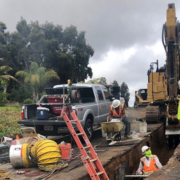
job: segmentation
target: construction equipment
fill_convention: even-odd
[[[163,25],[162,34],[162,41],[166,54],[166,63],[163,67],[159,68],[158,65],[158,61],[150,63],[150,68],[148,72],[147,98],[139,98],[137,94],[136,96],[141,104],[146,103],[149,105],[146,108],[146,121],[149,123],[153,121],[159,122],[160,117],[167,117],[167,125],[178,124],[177,114],[178,110],[178,82],[180,78],[179,71],[180,71],[179,58],[179,43],[180,27],[180,23],[176,20],[175,9],[175,4],[168,4],[167,15],[166,23]],[[154,65],[158,66],[154,73]],[[179,132],[176,133],[180,134]]]
[[[63,108],[63,109],[60,116],[64,118],[64,120],[70,131],[81,153],[82,154],[81,159],[89,174],[92,180],[98,180],[102,179],[105,180],[109,180],[109,179],[98,157],[94,150],[94,149],[85,132],[74,111],[71,112],[71,114],[72,120],[70,120]],[[79,136],[82,136],[86,145],[85,148],[82,144],[79,138]],[[77,134],[72,124],[73,123],[75,123],[79,131]],[[88,153],[86,150],[86,149],[90,152],[89,156]]]
[[[135,99],[134,106],[135,108],[146,107],[149,103],[149,101],[147,99],[147,89],[140,89],[137,91],[135,91]]]
[[[154,122],[159,122],[160,118],[164,116],[164,113],[162,112],[166,112],[166,105],[168,98],[167,81],[166,76],[165,67],[163,67],[159,68],[158,65],[158,59],[156,62],[152,62],[150,65],[150,69],[148,71],[148,80],[147,89],[141,89],[135,92],[135,98],[134,107],[137,108],[146,107],[146,121],[149,123],[153,121]],[[156,65],[157,67],[155,72],[153,72],[154,68],[153,65]]]
[[[124,123],[120,122],[103,122],[105,123],[101,123],[101,128],[105,134],[106,132],[107,134],[106,139],[107,143],[111,142],[112,141],[116,141],[114,140],[120,141],[121,139],[121,130],[123,129],[124,125]]]

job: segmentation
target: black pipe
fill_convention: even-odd
[[[156,72],[158,72],[159,68],[158,63],[158,59],[156,63],[157,63],[157,68]]]

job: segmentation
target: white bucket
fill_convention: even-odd
[[[140,133],[144,133],[147,132],[147,123],[145,122],[140,122],[139,125],[139,131]]]
[[[139,122],[135,120],[133,120],[133,122],[132,120],[130,124],[131,128],[131,131],[134,131],[138,133],[139,131]]]
[[[102,137],[107,137],[107,133],[103,132],[105,131],[101,129],[102,135]]]
[[[22,150],[22,145],[12,145],[10,148],[9,154],[10,158],[11,165],[15,168],[22,168],[24,167],[23,162],[22,156],[22,152],[21,148]]]

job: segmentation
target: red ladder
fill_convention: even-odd
[[[109,180],[109,179],[94,149],[85,132],[74,111],[71,114],[73,120],[69,120],[69,119],[66,113],[62,110],[61,115],[59,116],[63,117],[63,118],[75,141],[81,153],[82,154],[81,159],[89,174],[92,180],[98,180],[102,179],[105,180]],[[75,122],[78,129],[80,133],[76,133],[75,129],[74,128],[71,123],[71,122]],[[79,136],[82,136],[86,144],[86,146],[84,147],[81,142],[79,138]],[[89,149],[90,153],[89,157],[85,149]]]

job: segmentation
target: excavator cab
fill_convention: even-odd
[[[147,100],[147,89],[141,89],[137,91],[139,92],[138,93],[140,97],[144,100]]]

